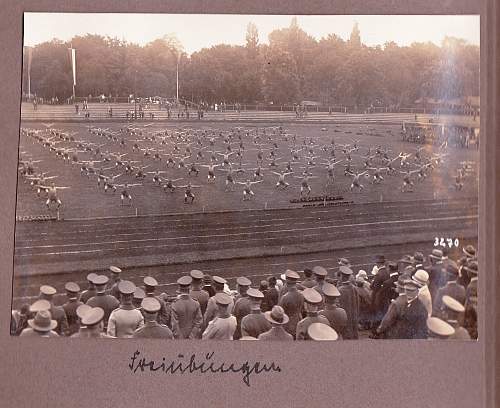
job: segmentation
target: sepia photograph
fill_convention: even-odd
[[[376,341],[400,339],[478,340],[478,220],[480,121],[480,20],[478,15],[286,15],[82,13],[25,13],[23,28],[19,145],[10,335],[22,337],[127,338],[181,340]]]

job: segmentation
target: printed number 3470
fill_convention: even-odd
[[[450,249],[452,246],[459,247],[459,242],[458,238],[455,238],[454,240],[451,238],[435,237],[434,245],[435,247],[439,246],[444,247],[448,246]]]

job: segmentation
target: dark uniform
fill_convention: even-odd
[[[347,315],[347,324],[345,329],[343,339],[358,339],[359,306],[359,297],[355,288],[349,281],[345,280],[347,275],[352,275],[352,269],[341,265],[340,270],[341,274],[344,275],[344,281],[340,282],[338,289],[340,293],[339,304],[345,311]]]
[[[104,312],[104,316],[103,320],[104,324],[104,330],[107,330],[107,324],[110,316],[113,310],[117,309],[120,305],[118,300],[113,296],[105,293],[105,286],[110,279],[102,274],[94,279],[97,289],[97,294],[86,302],[86,304],[94,308],[99,306]]]
[[[235,302],[233,310],[233,314],[237,320],[237,327],[233,337],[236,340],[240,338],[242,334],[241,333],[241,323],[244,317],[248,315],[252,312],[251,309],[251,302],[247,295],[246,297],[241,297]]]
[[[298,291],[296,287],[289,287],[287,293],[280,299],[279,304],[284,310],[286,315],[289,317],[289,322],[284,325],[284,329],[295,338],[296,332],[296,328],[297,324],[302,318],[302,314],[304,303],[304,299],[302,294]]]
[[[258,309],[253,309],[251,313],[242,318],[241,325],[241,336],[249,336],[253,337],[258,338],[260,334],[267,332],[271,329],[271,325],[265,317],[265,315]]]
[[[343,339],[344,335],[345,329],[347,325],[347,315],[344,309],[340,308],[335,305],[327,303],[322,311],[320,311],[320,314],[328,319],[330,328],[331,326]]]
[[[191,298],[189,294],[189,287],[192,282],[192,278],[189,276],[183,276],[177,280],[181,293],[177,300],[172,304],[171,309],[172,312],[171,317],[172,330],[174,338],[179,339],[196,339],[201,337],[201,329],[203,321],[200,305],[197,301]]]

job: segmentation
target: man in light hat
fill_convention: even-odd
[[[179,295],[177,299],[173,303],[171,307],[171,317],[172,331],[175,339],[196,339],[200,338],[203,319],[201,312],[200,304],[189,295],[192,278],[189,276],[182,276],[177,280]]]
[[[327,318],[329,322],[329,326],[333,328],[342,338],[347,324],[347,315],[344,309],[338,307],[338,303],[340,298],[340,293],[338,289],[332,284],[326,282],[323,287],[324,307],[320,312],[321,315]]]
[[[202,339],[207,340],[211,339],[214,340],[233,340],[233,336],[237,326],[236,318],[229,311],[229,305],[232,304],[233,300],[230,296],[223,292],[219,292],[213,297],[217,307],[217,314],[215,318],[211,320],[202,335]]]
[[[399,320],[401,324],[399,325],[401,338],[406,339],[423,339],[427,338],[427,324],[426,324],[428,316],[427,310],[423,304],[419,299],[419,290],[420,288],[416,282],[412,280],[405,281],[404,288],[406,296],[406,305],[403,313]]]
[[[431,294],[432,300],[436,298],[437,291],[446,284],[446,273],[443,269],[443,251],[439,249],[433,249],[429,257],[430,265],[428,269],[429,277],[429,281],[428,286]]]
[[[293,341],[293,336],[286,332],[283,326],[288,323],[289,319],[285,313],[282,307],[275,305],[271,311],[264,312],[264,316],[271,325],[271,329],[265,332],[260,334],[258,337],[259,340],[282,341]]]
[[[170,324],[171,316],[171,310],[162,297],[154,295],[158,284],[157,280],[150,276],[146,276],[143,280],[144,285],[144,289],[146,297],[155,298],[160,304],[160,310],[157,314],[158,323],[163,324],[168,326]]]
[[[83,312],[81,320],[81,324],[85,327],[85,331],[80,331],[72,337],[89,338],[111,338],[103,332],[103,328],[104,310],[99,307],[95,308],[91,308]]]
[[[118,285],[118,288],[120,292],[120,306],[111,312],[107,327],[107,335],[112,337],[123,338],[131,338],[136,330],[144,324],[144,318],[141,312],[132,305],[133,297],[136,287],[133,282],[125,280],[121,280]]]
[[[302,313],[304,305],[304,298],[301,292],[299,292],[296,285],[300,277],[298,273],[292,270],[287,270],[285,273],[285,277],[288,289],[287,293],[280,298],[279,305],[284,309],[285,313],[289,318],[289,322],[284,325],[284,329],[295,338],[297,324],[302,318]]]
[[[304,288],[312,288],[316,286],[317,285],[317,281],[313,278],[313,272],[314,271],[309,268],[304,268],[304,273],[305,279],[299,283]]]
[[[34,302],[30,307],[29,311],[35,315],[34,319],[29,319],[28,324],[29,328],[25,328],[21,333],[20,336],[27,337],[60,337],[54,330],[57,326],[57,322],[51,318],[50,309],[51,305],[49,301],[43,299]]]
[[[109,269],[111,273],[111,278],[108,284],[107,289],[108,294],[113,295],[116,299],[120,300],[120,292],[118,288],[118,285],[121,280],[121,276],[122,270],[119,268],[115,266],[110,266]]]
[[[237,322],[237,327],[233,337],[237,341],[241,336],[241,322],[243,318],[251,313],[251,299],[248,297],[247,292],[251,284],[251,282],[248,278],[244,277],[238,277],[237,281],[239,293],[239,298],[236,299],[234,305],[233,313],[236,318]]]
[[[106,293],[106,285],[109,281],[108,277],[104,275],[99,275],[92,279],[97,291],[95,296],[89,299],[86,304],[92,307],[99,307],[104,310],[104,315],[103,322],[105,331],[107,330],[107,326],[111,312],[119,307],[120,303],[115,297]]]
[[[260,308],[261,301],[265,296],[258,290],[250,287],[247,291],[247,295],[250,301],[250,305],[251,313],[242,318],[241,325],[241,336],[251,336],[257,338],[259,337],[259,335],[271,329],[271,325],[265,317]]]
[[[202,271],[196,270],[191,270],[190,274],[192,281],[190,292],[190,296],[195,300],[199,302],[202,314],[204,315],[207,307],[208,301],[210,297],[209,293],[203,289],[203,281],[204,275]]]
[[[215,299],[211,297],[207,304],[207,308],[205,314],[203,318],[204,320],[204,327],[207,327],[209,322],[216,316],[217,312],[217,307]],[[212,276],[212,286],[216,294],[217,293],[223,293],[224,289],[224,285],[228,283],[225,279],[218,276]],[[228,313],[232,315],[234,304],[233,299],[228,306]]]
[[[309,326],[313,323],[322,323],[328,325],[330,324],[328,319],[322,315],[319,314],[319,308],[323,301],[321,294],[315,289],[310,288],[306,288],[302,293],[304,300],[304,306],[306,313],[306,317],[298,322],[296,329],[296,340],[305,340],[307,336],[307,330]]]
[[[413,282],[415,282],[419,288],[419,293],[418,297],[425,307],[428,313],[429,318],[432,314],[432,299],[427,284],[429,277],[428,273],[424,269],[420,269],[415,272],[412,278]]]
[[[339,338],[338,334],[334,329],[327,325],[322,323],[312,323],[308,328],[307,335],[307,339],[315,341],[334,341]]]
[[[51,286],[45,285],[40,287],[40,292],[39,299],[43,299],[49,301],[51,305],[50,310],[51,318],[57,321],[56,333],[61,336],[67,336],[69,333],[69,329],[66,314],[62,306],[58,306],[54,305],[53,298],[56,293],[56,289]]]
[[[78,323],[78,332],[74,333],[71,337],[84,337],[86,336],[85,332],[87,331],[87,327],[82,324],[82,320],[84,315],[89,311],[93,308],[92,307],[87,305],[88,304],[81,304],[76,310],[77,319]]]
[[[86,303],[90,298],[94,297],[97,293],[97,291],[93,281],[98,275],[94,273],[89,273],[87,276],[88,287],[87,290],[83,291],[80,297],[80,301],[84,303]]]
[[[451,260],[447,263],[446,268],[443,272],[445,274],[447,281],[445,285],[437,290],[436,296],[434,299],[433,310],[434,316],[440,317],[440,314],[443,308],[442,300],[443,296],[447,295],[455,299],[460,303],[464,304],[466,300],[466,291],[464,287],[457,282],[458,277],[459,273],[457,264]]]
[[[402,317],[405,312],[407,305],[407,300],[404,287],[406,279],[404,275],[400,275],[396,284],[396,292],[398,293],[398,297],[391,302],[387,311],[380,324],[376,329],[375,332],[378,337],[382,337],[388,339],[398,339],[402,338],[402,331],[400,327],[402,323]]]
[[[68,301],[62,306],[65,312],[67,318],[68,324],[68,335],[70,336],[75,333],[78,332],[79,328],[78,315],[77,317],[76,311],[79,306],[84,303],[78,300],[80,289],[79,285],[74,282],[69,282],[65,284],[66,294]]]
[[[464,315],[465,311],[465,307],[461,303],[449,296],[445,295],[442,300],[443,302],[444,308],[442,316],[445,321],[453,327],[455,331],[453,335],[450,336],[450,339],[465,340],[470,340],[471,336],[465,328],[461,326],[459,322],[463,320]]]
[[[340,275],[340,281],[338,287],[340,293],[339,302],[340,307],[344,309],[347,315],[347,323],[343,337],[345,339],[358,339],[359,309],[359,297],[355,289],[350,280],[353,273],[352,269],[342,265],[339,269]]]
[[[142,312],[145,322],[143,326],[139,328],[134,332],[132,337],[137,338],[150,338],[173,339],[173,335],[171,330],[168,327],[157,322],[158,314],[161,309],[161,303],[154,297],[145,297],[141,304]]]
[[[448,339],[453,335],[455,331],[453,327],[446,322],[436,317],[429,317],[426,322],[426,325],[428,329],[428,339],[439,339],[444,340]]]

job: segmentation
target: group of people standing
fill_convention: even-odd
[[[86,337],[243,340],[327,340],[369,338],[375,339],[384,338],[409,339],[439,338],[464,339],[477,338],[477,257],[475,248],[469,245],[462,249],[464,256],[456,261],[449,259],[447,248],[434,249],[427,260],[421,252],[405,256],[395,262],[387,262],[382,255],[377,256],[371,272],[360,270],[355,274],[348,259],[338,259],[338,267],[327,269],[319,265],[300,273],[290,269],[280,276],[270,276],[256,285],[246,276],[236,278],[236,288],[231,290],[226,279],[194,270],[178,279],[176,294],[158,293],[159,285],[156,279],[150,276],[145,277],[140,286],[121,278],[122,270],[114,265],[109,268],[110,276],[91,273],[87,276],[88,286],[83,292],[76,282],[65,283],[65,303],[55,304],[57,290],[53,286],[41,285],[38,298],[31,304],[12,311],[11,335],[53,337],[61,336]]]

